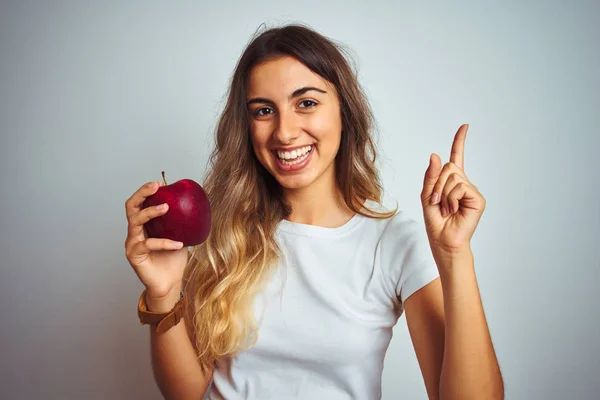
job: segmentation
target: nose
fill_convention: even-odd
[[[300,130],[294,113],[284,112],[280,112],[278,116],[278,120],[276,128],[273,136],[276,141],[284,145],[288,145],[293,143],[299,136]]]

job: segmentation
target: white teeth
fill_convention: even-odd
[[[291,152],[287,151],[277,151],[277,153],[278,157],[282,160],[293,160],[297,158],[305,155],[310,150],[312,146],[309,145],[292,151]]]
[[[290,152],[278,151],[277,150],[277,154],[281,162],[286,165],[293,165],[298,163],[304,160],[308,155],[312,147],[313,146],[309,145],[295,150]]]

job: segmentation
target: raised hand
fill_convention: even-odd
[[[470,250],[470,242],[486,205],[486,200],[478,190],[468,179],[464,171],[464,146],[468,125],[464,124],[460,127],[455,135],[450,156],[450,161],[443,166],[440,157],[435,153],[430,156],[430,162],[425,174],[423,188],[421,195],[425,224],[431,247],[434,253],[448,255]]]

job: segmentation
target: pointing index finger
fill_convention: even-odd
[[[467,124],[463,124],[456,133],[452,147],[450,158],[450,162],[452,162],[460,168],[464,170],[464,146],[466,135],[469,125]]]

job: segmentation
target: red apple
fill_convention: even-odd
[[[184,247],[197,245],[203,243],[209,235],[211,224],[211,214],[209,200],[203,188],[197,183],[190,179],[183,179],[167,185],[163,170],[162,174],[165,185],[158,188],[157,192],[143,201],[143,208],[167,203],[169,208],[166,213],[160,216],[150,219],[144,226],[149,237],[156,238],[165,238],[184,243]]]

